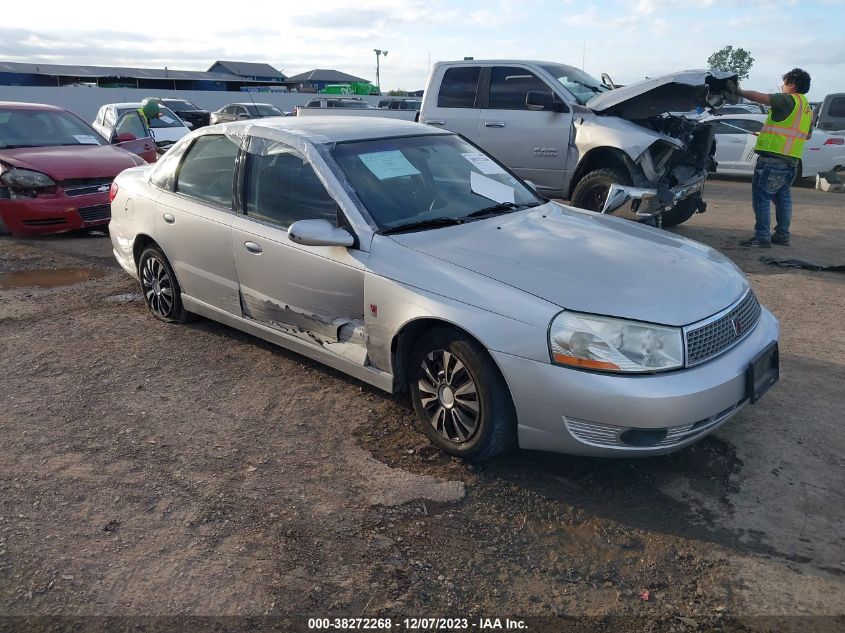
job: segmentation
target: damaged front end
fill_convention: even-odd
[[[713,129],[681,114],[700,108],[710,109],[738,101],[736,74],[716,71],[686,71],[649,80],[596,95],[586,106],[599,116],[589,120],[582,120],[576,131],[576,143],[582,156],[600,145],[601,141],[620,150],[619,160],[623,163],[631,182],[612,183],[599,211],[640,219],[653,219],[655,224],[677,225],[695,213],[707,209],[701,194],[708,173],[715,171],[715,143]]]
[[[611,214],[630,202],[630,212],[639,217],[656,216],[669,211],[683,201],[693,198],[694,211],[703,211],[706,207],[700,196],[708,173],[714,171],[716,165],[714,157],[715,148],[713,128],[680,116],[664,115],[635,123],[659,133],[664,138],[655,141],[628,165],[632,180],[632,186],[613,184],[600,212]]]

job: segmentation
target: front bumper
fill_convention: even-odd
[[[750,362],[759,352],[778,339],[779,325],[774,316],[765,307],[755,328],[737,345],[714,359],[691,368],[663,374],[622,376],[575,370],[499,352],[491,352],[508,383],[518,416],[518,438],[521,448],[580,455],[626,457],[664,454],[677,450],[702,438],[726,422],[747,404],[746,373]],[[665,440],[650,446],[633,446],[618,442],[618,436],[628,430],[664,433]]]
[[[58,193],[41,195],[34,198],[0,198],[0,216],[11,233],[20,236],[50,234],[106,225],[110,220],[110,206],[107,192],[70,197]]]
[[[671,189],[646,188],[612,184],[600,213],[607,214],[613,213],[628,203],[635,203],[633,211],[637,216],[644,217],[653,216],[700,192],[703,188],[707,174],[702,172],[688,181]]]

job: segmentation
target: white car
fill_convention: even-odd
[[[714,124],[715,129],[717,174],[752,175],[756,164],[757,155],[754,151],[759,132],[762,128],[766,119],[766,114],[739,114],[727,116],[709,116],[700,121]],[[845,136],[814,129],[811,138],[806,142],[800,167],[797,178],[814,177],[817,173],[839,170],[845,167]]]
[[[160,154],[164,152],[172,145],[191,131],[191,124],[186,123],[171,110],[164,105],[160,105],[161,116],[150,122],[149,129]],[[124,117],[133,115],[141,107],[141,103],[115,103],[105,105],[101,107],[92,126],[107,139],[111,137],[114,131],[119,128]]]

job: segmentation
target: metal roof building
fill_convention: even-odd
[[[223,61],[217,60],[208,70],[208,72],[221,72],[256,81],[281,83],[286,79],[285,75],[270,65],[265,63],[260,63],[229,61]]]
[[[0,62],[0,85],[13,86],[42,86],[95,85],[99,87],[119,87],[164,90],[205,90],[238,91],[245,86],[256,86],[281,83],[278,78],[257,79],[247,76],[240,76],[230,72],[210,72],[173,70],[168,68],[140,68],[8,62]],[[240,66],[260,66],[265,73],[264,66],[273,70],[269,65],[232,62],[225,63]]]
[[[285,83],[293,87],[306,88],[311,88],[317,91],[324,89],[327,85],[334,84],[341,84],[353,82],[367,82],[368,80],[335,70],[331,69],[316,69],[286,78]]]

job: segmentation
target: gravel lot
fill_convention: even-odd
[[[845,625],[845,340],[840,327],[845,310],[845,275],[762,265],[760,255],[806,258],[823,264],[845,264],[845,196],[796,188],[792,247],[764,251],[736,246],[753,227],[749,181],[713,179],[705,190],[710,209],[674,231],[724,251],[746,272],[758,296],[781,320],[781,382],[756,406],[748,408],[713,436],[673,456],[638,460],[600,460],[517,451],[482,466],[470,466],[439,453],[416,428],[408,401],[383,394],[304,358],[207,320],[171,327],[148,316],[135,283],[115,265],[107,239],[95,232],[38,239],[0,238],[0,274],[7,288],[0,290],[0,360],[3,370],[0,457],[0,616],[273,616],[256,620],[184,620],[185,630],[305,629],[310,616],[425,616],[530,618],[531,630],[551,630],[553,615],[590,616],[577,630],[842,630]],[[0,617],[0,630],[101,629],[137,621],[18,619]],[[71,282],[52,288],[32,287],[34,283]]]

